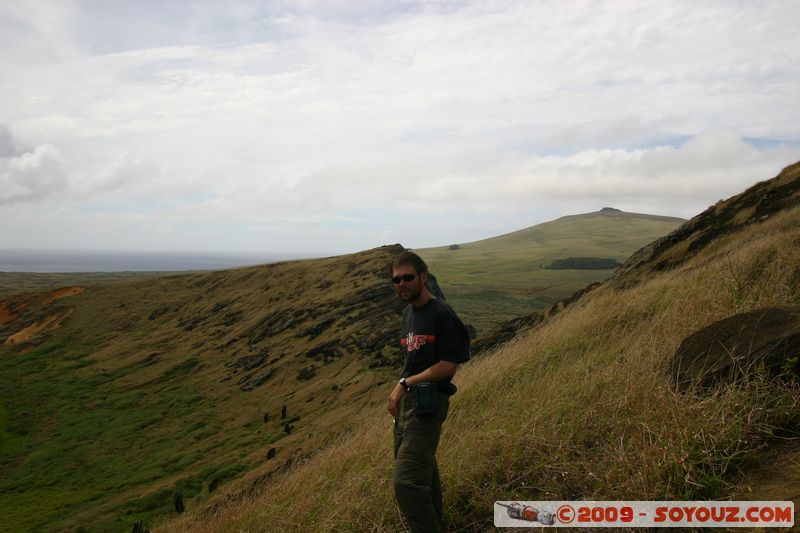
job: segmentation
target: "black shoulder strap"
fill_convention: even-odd
[[[436,277],[430,272],[428,272],[428,276],[427,287],[430,293],[434,296],[443,300],[447,300],[446,299],[438,283]]]

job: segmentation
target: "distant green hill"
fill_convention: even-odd
[[[547,269],[553,262],[570,258],[612,258],[622,263],[635,251],[678,228],[685,220],[678,218],[631,213],[605,207],[598,212],[569,216],[493,238],[463,244],[415,250],[425,259],[443,289],[446,297],[466,321],[476,327],[479,335],[486,334],[503,321],[547,307],[570,296],[576,291],[591,283],[605,280],[613,274],[614,270],[561,270]]]

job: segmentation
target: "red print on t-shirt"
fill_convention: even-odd
[[[436,338],[434,335],[416,335],[412,332],[407,335],[406,338],[401,339],[401,345],[407,348],[409,352],[419,349],[423,345],[430,343],[434,343]]]

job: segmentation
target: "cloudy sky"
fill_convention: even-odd
[[[0,248],[51,248],[343,253],[397,242],[416,247],[466,242],[504,233],[563,216],[612,206],[628,211],[689,217],[800,159],[800,1],[601,1],[462,1],[340,0],[328,1],[0,0]]]

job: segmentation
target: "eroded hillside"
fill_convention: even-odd
[[[0,435],[5,436],[1,450],[0,515],[11,530],[60,530],[83,527],[91,531],[130,530],[131,523],[172,509],[174,492],[181,492],[187,507],[221,489],[230,479],[245,477],[241,490],[302,458],[349,429],[362,411],[384,402],[388,380],[394,375],[399,304],[386,278],[386,265],[401,246],[392,246],[352,255],[311,261],[289,262],[218,272],[162,277],[133,282],[64,288],[58,291],[7,296],[0,302]]]

